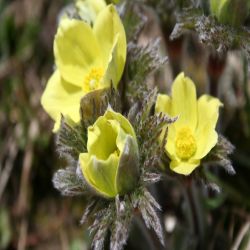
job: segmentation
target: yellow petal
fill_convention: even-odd
[[[88,130],[88,141],[87,145],[88,151],[91,155],[96,155],[98,159],[106,160],[117,148],[116,145],[116,141],[118,132],[116,126],[109,121],[105,116],[100,116],[97,120],[94,125],[89,127]],[[118,123],[117,126],[119,126]]]
[[[179,116],[178,120],[174,123],[174,125],[177,129],[184,126],[189,126],[192,131],[194,131],[196,127],[197,121],[197,109],[196,90],[195,86],[193,82],[190,78],[184,76],[184,73],[180,73],[175,80],[172,87],[172,103],[171,110],[172,116]]]
[[[175,128],[173,124],[169,125],[168,127],[167,142],[165,147],[167,154],[168,155],[170,159],[172,159],[176,157],[175,154],[176,156],[175,149],[175,140],[176,132]]]
[[[121,114],[114,111],[110,108],[105,112],[104,116],[106,117],[106,118],[111,120],[112,119],[118,121],[120,124],[125,133],[129,134],[134,138],[136,139],[136,135],[134,130],[130,122]]]
[[[171,170],[179,174],[187,175],[191,174],[193,170],[199,166],[200,162],[199,160],[190,162],[183,162],[176,160],[172,161],[171,160],[170,166]]]
[[[83,153],[81,154],[80,155],[80,163],[83,174],[86,180],[92,187],[105,196],[110,197],[115,197],[117,194],[115,179],[116,177],[119,161],[118,157],[115,153],[110,155],[107,160],[102,160],[98,159],[93,154],[91,157],[89,153]]]
[[[114,61],[115,61],[115,70],[117,75],[116,77],[119,81],[123,72],[124,67],[126,58],[126,37],[124,28],[120,18],[114,6],[110,5],[100,12],[95,21],[93,29],[101,48],[104,55],[104,65],[106,65],[105,71],[114,56],[115,57]],[[116,48],[114,47],[117,42]],[[113,83],[116,85],[118,82]]]
[[[88,2],[95,11],[97,14],[103,9],[106,7],[106,3],[105,0],[84,0]]]
[[[156,102],[155,110],[157,114],[158,113],[162,112],[164,114],[171,116],[171,99],[168,95],[162,94],[158,94]],[[165,147],[167,154],[171,159],[174,157],[175,153],[175,126],[172,125],[172,124],[168,126],[168,128],[167,143]],[[161,135],[161,142],[165,132],[165,128]]]
[[[80,100],[82,96],[82,90],[79,88],[67,82],[62,79],[58,70],[56,70],[51,77],[48,82],[44,92],[41,98],[41,103],[46,112],[47,112],[56,123],[54,131],[58,129],[60,124],[61,114],[67,116],[75,122],[79,122],[80,118],[79,110],[80,108]]]
[[[100,11],[106,7],[106,2],[103,0],[77,0],[76,5],[77,9],[78,7],[78,12],[81,18],[89,23],[93,23],[94,22],[96,17]]]
[[[138,175],[138,164],[139,158],[138,147],[134,131],[128,120],[120,114],[115,112],[110,107],[104,115],[99,117],[94,124],[88,128],[88,141],[87,145],[88,153],[84,153],[80,155],[80,162],[84,177],[89,184],[100,193],[108,197],[113,197],[124,192],[128,192],[134,186],[137,181]],[[131,173],[128,173],[129,168],[132,168]]]
[[[106,111],[105,114],[97,119],[94,125],[88,128],[88,142],[87,147],[90,154],[96,155],[98,159],[106,160],[109,156],[111,154],[116,151],[117,148],[119,152],[122,152],[124,147],[124,141],[126,141],[126,136],[131,135],[135,140],[136,138],[135,133],[131,125],[127,119],[123,116],[121,114],[117,113],[110,109],[110,110]]]
[[[155,109],[156,113],[160,113],[161,112],[170,116],[171,116],[171,100],[169,96],[164,94],[158,94],[156,102]]]
[[[90,26],[83,21],[70,19],[63,19],[60,23],[54,42],[54,52],[57,66],[63,78],[67,81],[77,86],[81,87],[83,84],[85,78],[91,68],[103,68],[103,60],[98,43]]]
[[[117,66],[119,62],[117,61],[118,57],[116,56],[117,54],[117,45],[118,35],[116,38],[116,41],[112,50],[112,54],[111,58],[112,58],[108,65],[104,78],[103,83],[103,87],[108,87],[112,84],[111,83],[113,84],[115,88],[117,88],[119,81],[121,77],[121,75],[117,73]]]
[[[128,137],[132,138],[134,141],[134,138],[126,133],[119,124],[119,126],[116,125],[116,121],[113,120],[109,121],[115,124],[112,126],[117,126],[117,133],[118,131],[116,142],[117,148],[121,154],[123,151],[125,146],[125,142],[126,142]]]
[[[218,136],[216,131],[215,130],[219,114],[219,109],[222,105],[222,104],[219,99],[206,95],[204,95],[199,98],[198,103],[198,121],[197,128],[195,134],[196,141],[197,145],[197,150],[193,158],[197,159],[201,159],[208,154],[211,149],[215,146],[218,140]]]

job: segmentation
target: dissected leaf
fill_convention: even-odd
[[[63,116],[61,119],[61,123],[59,131],[57,134],[56,142],[57,146],[57,150],[61,156],[65,157],[71,161],[73,161],[77,162],[79,157],[79,153],[86,152],[87,139],[86,130],[81,125],[75,124],[69,124],[69,122]]]
[[[159,39],[156,40],[143,47],[137,45],[133,43],[128,43],[127,69],[125,73],[126,89],[126,95],[128,100],[130,104],[134,104],[136,102],[144,99],[148,91],[148,88],[146,80],[150,75],[157,70],[159,70],[162,65],[167,61],[167,57],[161,57],[159,53]]]
[[[69,167],[65,169],[61,169],[56,172],[53,177],[53,184],[56,189],[60,191],[62,195],[68,196],[72,196],[83,195],[86,191],[86,185],[83,181],[82,179],[78,178],[76,172],[76,168],[72,167]]]
[[[236,28],[226,25],[221,24],[212,16],[205,16],[201,9],[192,8],[188,8],[183,11],[179,16],[179,21],[175,26],[173,31],[170,37],[172,40],[179,37],[188,31],[194,31],[196,32],[201,43],[202,43],[209,47],[215,49],[219,53],[227,52],[229,50],[239,49],[245,52],[248,58],[250,58],[250,30],[246,27],[243,26]]]
[[[134,207],[139,208],[140,211],[143,219],[148,229],[152,228],[155,232],[159,239],[163,246],[164,244],[164,239],[162,226],[160,222],[159,218],[155,210],[156,209],[160,209],[159,205],[148,191],[144,188],[140,189],[138,194],[134,194],[132,197],[132,203]]]
[[[93,210],[97,203],[97,200],[93,200],[89,202],[86,207],[84,211],[84,213],[80,221],[81,224],[83,224],[87,221],[89,216],[90,216],[93,211]]]
[[[124,246],[125,245],[129,234],[129,230],[132,218],[133,213],[132,212],[132,207],[126,196],[124,200],[120,200],[118,196],[116,198],[116,218],[112,232],[111,236],[110,249],[118,250],[122,250]]]
[[[94,250],[102,250],[104,246],[105,239],[115,218],[115,212],[116,210],[114,202],[111,202],[108,206],[100,210],[94,214],[95,219],[91,227],[90,228],[90,233],[94,235],[92,243],[92,246]]]
[[[221,135],[219,135],[217,144],[211,151],[208,155],[203,161],[204,163],[208,163],[214,165],[218,165],[224,168],[228,174],[233,175],[236,173],[232,164],[232,162],[230,158],[229,159],[229,155],[233,153],[234,149],[234,147],[226,138]]]
[[[126,1],[121,5],[120,9],[120,13],[126,33],[127,39],[128,42],[133,41],[137,41],[139,36],[143,29],[146,23],[147,19],[145,15],[143,15],[143,13],[141,9],[141,6],[137,4],[136,5],[134,1]]]

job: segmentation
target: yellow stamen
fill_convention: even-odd
[[[186,126],[184,127],[183,127],[177,131],[177,135],[175,141],[175,145],[176,153],[178,157],[184,160],[186,160],[193,156],[196,151],[197,148],[196,141],[190,128]]]
[[[104,70],[101,68],[93,68],[85,78],[84,81],[83,90],[86,92],[92,91],[97,89],[99,88],[101,83],[101,79],[102,79],[104,74]]]

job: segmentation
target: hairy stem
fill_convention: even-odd
[[[200,250],[204,249],[204,239],[203,224],[202,220],[201,211],[199,204],[198,198],[196,192],[194,182],[193,184],[192,179],[188,179],[185,183],[184,187],[185,187],[184,191],[184,195],[188,206],[188,208],[192,222],[191,221],[192,231],[195,236],[197,242],[196,247],[196,249],[200,249]]]

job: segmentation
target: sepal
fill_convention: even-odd
[[[128,136],[124,146],[124,149],[121,155],[116,178],[116,184],[118,192],[120,195],[125,194],[133,190],[136,186],[138,182],[140,172],[139,171],[139,157],[138,146],[136,140],[130,136]]]

